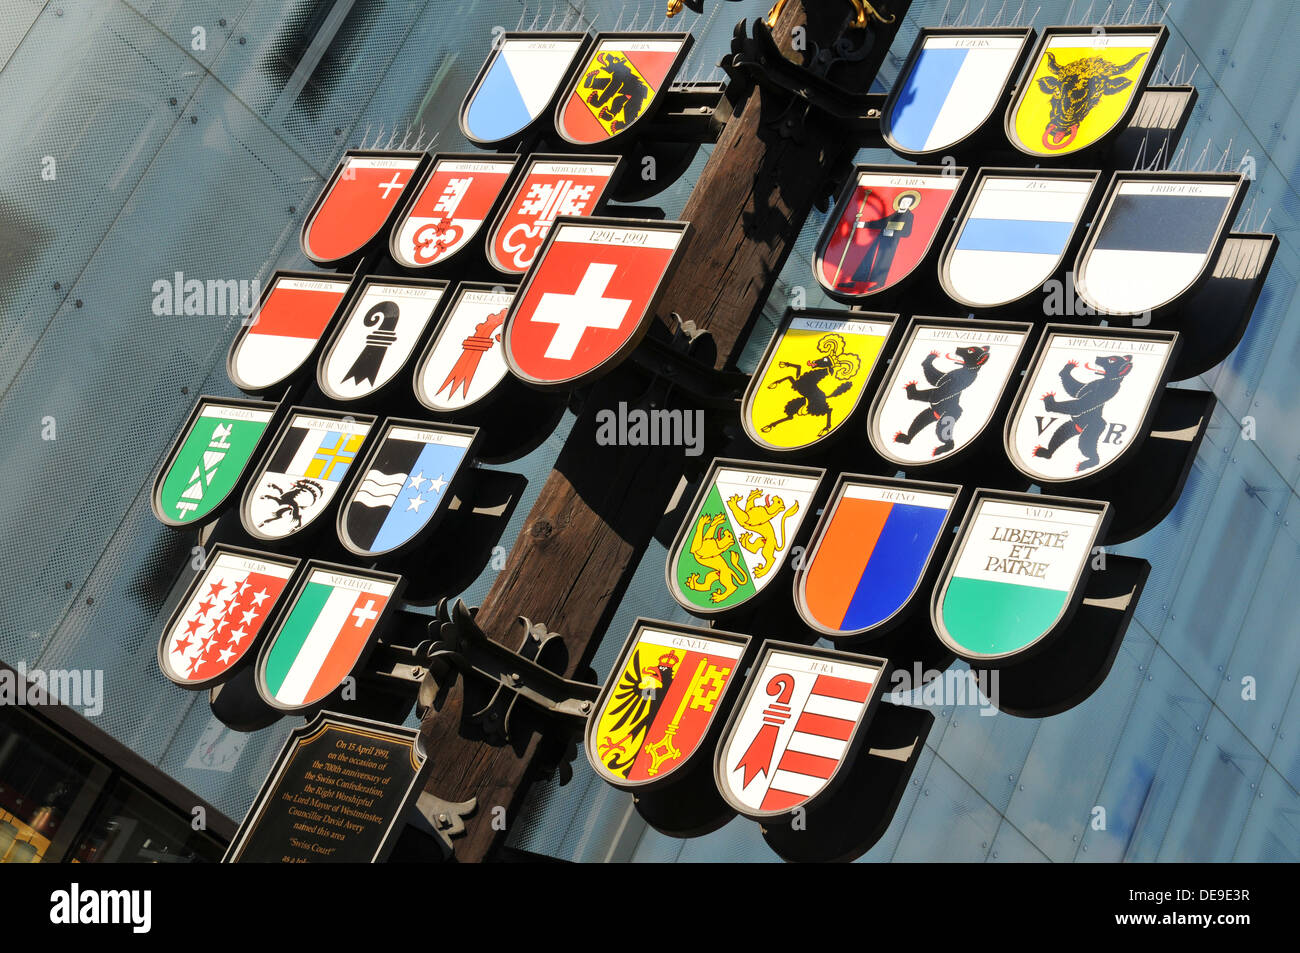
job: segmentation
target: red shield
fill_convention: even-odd
[[[508,315],[504,345],[508,365],[515,375],[538,388],[567,387],[610,369],[640,341],[659,289],[670,268],[688,225],[678,222],[653,223],[610,219],[580,220],[567,219],[557,223]]]
[[[524,274],[532,264],[555,219],[561,216],[584,217],[594,214],[620,162],[617,156],[599,156],[576,159],[560,156],[534,156],[494,224],[487,245],[490,263],[498,270],[510,274]]]
[[[474,238],[488,216],[514,168],[514,157],[482,159],[466,157],[443,157],[436,160],[432,171],[411,206],[404,211],[394,232],[390,250],[397,263],[409,268],[425,268],[448,259]]]
[[[965,169],[956,167],[948,170],[933,167],[859,166],[842,194],[833,215],[824,229],[814,255],[813,271],[819,283],[832,297],[849,301],[885,291],[909,276],[928,254],[938,230],[945,224],[949,208],[964,179]]]
[[[380,233],[400,203],[421,162],[420,156],[408,153],[358,153],[345,154],[307,219],[302,230],[301,243],[305,256],[319,264],[338,262],[358,252]]]

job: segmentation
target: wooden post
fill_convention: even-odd
[[[597,412],[640,397],[634,374],[617,371],[593,387],[522,531],[477,616],[478,625],[493,638],[517,649],[522,630],[514,623],[520,614],[562,634],[568,653],[566,677],[589,661],[685,469],[681,448],[601,446],[595,440]],[[784,97],[756,87],[728,120],[681,216],[693,226],[682,264],[668,284],[657,317],[666,323],[673,311],[711,332],[717,345],[718,368],[733,360],[763,306],[829,171],[849,160],[856,149],[834,125],[811,116],[798,137],[790,137]],[[425,790],[448,802],[477,798],[478,808],[455,843],[459,861],[487,860],[504,837],[493,825],[494,807],[504,807],[511,824],[530,781],[541,735],[516,724],[512,743],[495,747],[461,724],[464,698],[458,683],[426,718],[421,728],[433,768]],[[799,62],[807,52],[830,47],[851,28],[855,6],[846,0],[790,0],[782,9],[773,31],[786,55]],[[873,5],[894,22],[871,22],[876,41],[865,59],[838,67],[832,78],[866,93],[911,0],[887,0]]]

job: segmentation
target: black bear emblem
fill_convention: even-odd
[[[979,371],[989,358],[989,346],[971,346],[958,349],[947,357],[959,365],[952,370],[943,373],[934,366],[939,353],[932,350],[922,362],[922,371],[931,388],[921,390],[913,380],[905,388],[908,399],[927,402],[929,406],[915,417],[907,432],[898,431],[894,438],[895,442],[907,445],[928,426],[935,425],[940,444],[931,452],[934,457],[954,450],[953,427],[963,412],[959,402],[960,394],[974,382]]]
[[[1077,361],[1069,360],[1060,372],[1062,386],[1072,400],[1059,400],[1052,391],[1042,396],[1044,408],[1048,413],[1066,414],[1070,418],[1061,423],[1052,434],[1046,447],[1036,446],[1033,452],[1035,457],[1050,458],[1067,441],[1077,437],[1079,449],[1084,458],[1076,467],[1076,472],[1082,472],[1096,466],[1100,461],[1097,449],[1099,440],[1106,429],[1106,423],[1102,415],[1103,406],[1118,393],[1124,378],[1132,369],[1132,356],[1111,355],[1097,358],[1097,366],[1085,365],[1100,377],[1096,380],[1080,381],[1074,378],[1073,371],[1078,365]]]

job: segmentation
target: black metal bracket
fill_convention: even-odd
[[[601,686],[560,677],[552,668],[555,651],[564,649],[558,634],[521,616],[517,620],[525,632],[517,652],[489,638],[474,621],[475,611],[458,598],[450,607],[445,599],[439,604],[437,616],[428,626],[434,640],[421,646],[418,652],[428,670],[423,679],[417,701],[417,713],[422,717],[432,706],[445,678],[455,671],[492,691],[488,702],[469,716],[492,742],[502,743],[510,741],[510,728],[516,705],[522,700],[542,714],[580,731],[593,707]]]
[[[739,372],[714,369],[712,360],[715,347],[711,333],[674,312],[672,316],[674,324],[671,333],[657,323],[629,357],[654,379],[643,402],[649,402],[653,393],[661,388],[665,401],[675,389],[684,393],[692,404],[710,407],[726,407],[740,398],[748,385],[749,376]]]
[[[753,22],[752,35],[746,35],[746,21],[738,23],[733,36],[730,53],[723,57],[720,65],[733,83],[727,94],[736,97],[756,85],[789,96],[790,104],[778,119],[781,135],[801,139],[808,115],[816,114],[833,122],[837,130],[865,145],[881,144],[880,123],[885,95],[856,92],[832,81],[829,77],[835,65],[862,61],[871,53],[875,35],[868,29],[857,43],[844,36],[828,47],[813,45],[806,65],[794,62],[781,51],[767,23],[760,19]]]
[[[465,834],[465,818],[473,814],[477,808],[477,798],[473,797],[464,802],[452,802],[446,801],[427,791],[423,791],[417,799],[415,809],[418,814],[428,825],[427,831],[438,839],[444,854],[444,860],[454,856],[454,846],[451,838]]]

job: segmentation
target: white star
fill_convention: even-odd
[[[430,485],[434,492],[440,492],[447,482],[443,478],[443,474],[440,474],[436,480],[430,480]]]
[[[411,477],[409,487],[418,491],[422,489],[423,485],[426,481],[421,470],[419,474],[416,476]]]
[[[268,591],[264,588],[259,592],[254,594],[253,599],[253,604],[260,607],[262,603],[269,595]]]
[[[223,665],[228,664],[231,657],[236,653],[231,649],[227,648],[227,649],[220,650],[219,654]]]
[[[238,647],[239,642],[248,634],[241,628],[230,631],[232,632],[229,635],[230,642]]]
[[[408,511],[412,511],[419,512],[419,507],[428,501],[417,495],[408,499]]]
[[[242,613],[242,625],[250,625],[257,615],[256,609],[250,609]]]

